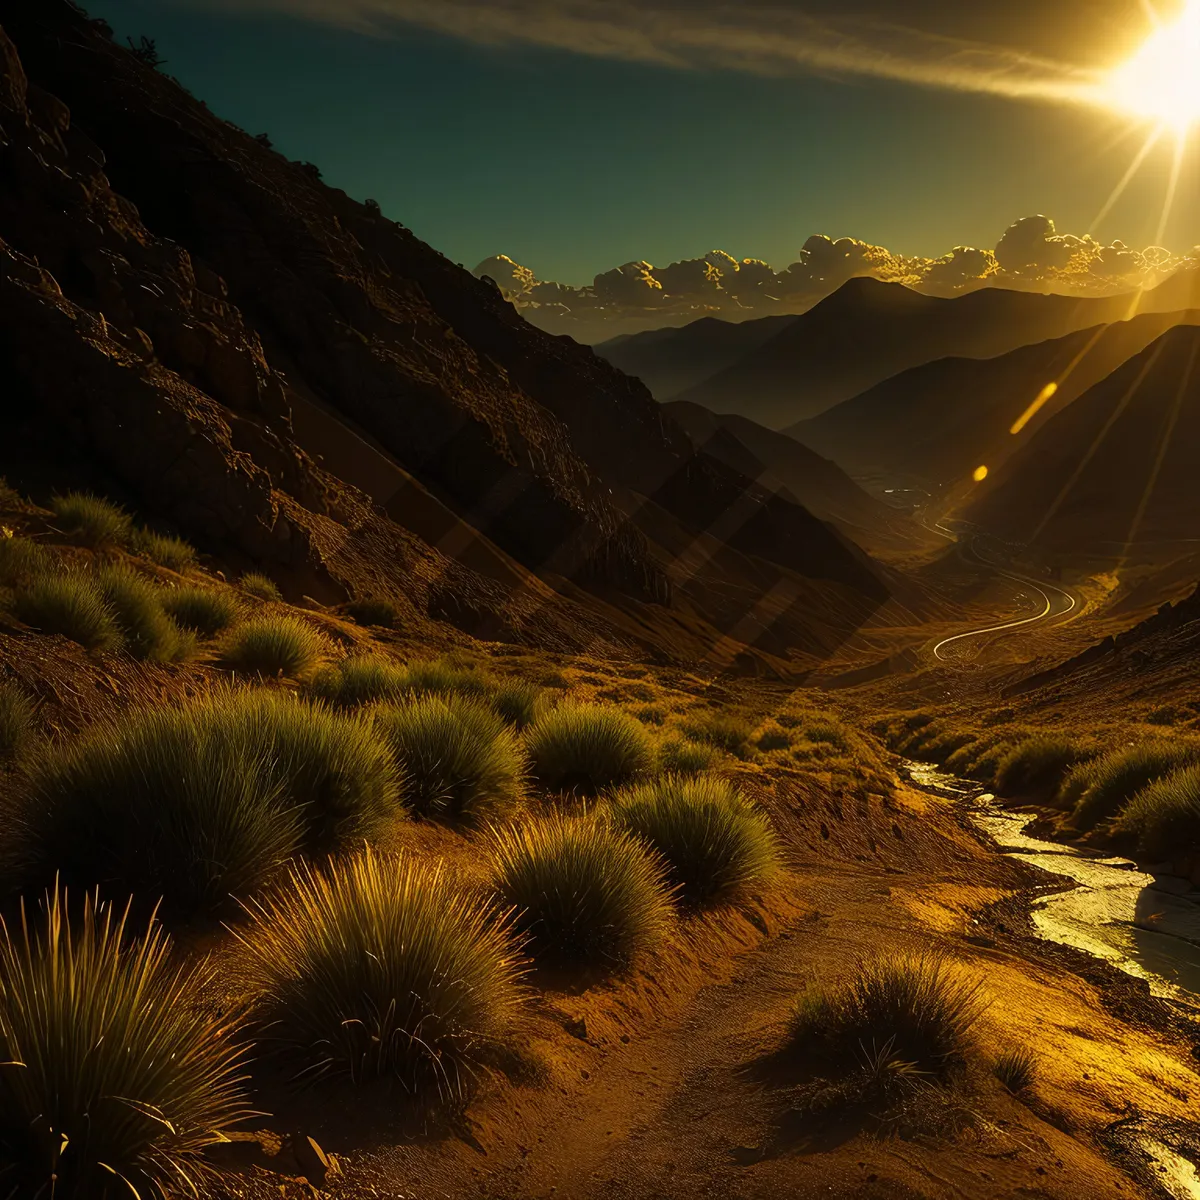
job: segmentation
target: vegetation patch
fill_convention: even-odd
[[[311,685],[314,695],[338,708],[348,709],[398,698],[404,691],[405,675],[403,669],[388,659],[378,655],[359,655],[344,659],[318,672]]]
[[[0,680],[0,758],[15,758],[22,754],[33,740],[34,734],[35,707],[23,689],[11,680]]]
[[[1148,860],[1159,861],[1186,858],[1200,850],[1200,764],[1178,770],[1155,781],[1139,791],[1119,813],[1113,821],[1113,833],[1136,840],[1138,853]]]
[[[35,577],[49,572],[56,561],[55,556],[44,547],[28,538],[13,534],[4,528],[0,528],[0,585],[10,587],[27,582]]]
[[[116,649],[121,643],[122,636],[115,614],[105,601],[94,578],[79,571],[59,574],[43,574],[16,591],[12,604],[13,613],[21,622],[42,633],[62,635],[90,650],[99,651]]]
[[[205,638],[213,637],[234,623],[239,617],[239,608],[233,596],[228,593],[209,588],[196,586],[184,586],[164,590],[161,594],[161,602],[164,609],[179,628],[192,631]]]
[[[536,721],[544,706],[543,690],[535,684],[517,679],[509,679],[498,684],[490,697],[490,705],[506,723],[519,730],[525,729]]]
[[[495,685],[491,677],[474,668],[444,658],[415,662],[405,669],[403,685],[406,690],[415,694],[456,695],[470,697],[484,697],[491,694]]]
[[[178,537],[163,534],[141,527],[133,533],[131,540],[131,549],[163,567],[181,573],[196,565],[197,555],[195,548],[189,543]]]
[[[1003,1052],[993,1066],[993,1074],[1009,1092],[1019,1095],[1029,1090],[1036,1080],[1037,1068],[1037,1057],[1030,1049],[1017,1047]]]
[[[98,570],[96,580],[101,596],[115,618],[122,635],[124,648],[136,658],[162,662],[177,661],[186,656],[192,645],[192,640],[182,635],[165,611],[160,598],[160,591],[153,582],[128,566],[109,563]]]
[[[294,618],[282,615],[257,617],[236,627],[226,639],[221,654],[221,662],[225,667],[248,674],[303,679],[311,675],[327,652],[326,640],[309,625]]]
[[[549,791],[592,796],[606,788],[627,783],[650,770],[654,763],[654,745],[644,726],[619,708],[584,704],[562,704],[544,714],[527,732],[526,739],[537,781]]]
[[[1043,733],[1019,741],[1000,761],[995,772],[995,781],[998,789],[1009,794],[1018,795],[1057,790],[1067,772],[1081,762],[1094,758],[1098,749],[1078,738]]]
[[[521,1005],[520,964],[507,924],[451,888],[442,868],[413,860],[379,857],[367,850],[322,872],[302,866],[293,872],[290,887],[247,907],[254,924],[244,933],[266,1038],[298,1063],[298,1077],[306,1081],[342,1074],[357,1083],[380,1077],[395,1079],[407,1089],[459,1096],[482,1061],[511,1038]]]
[[[753,731],[748,723],[729,714],[718,712],[701,712],[690,716],[682,724],[683,731],[693,740],[706,743],[742,759],[750,758],[753,752],[751,744]]]
[[[58,529],[69,538],[84,546],[95,549],[126,545],[130,540],[133,528],[129,514],[122,508],[105,499],[90,493],[75,491],[52,497],[50,507],[55,516]]]
[[[1059,792],[1060,801],[1065,805],[1073,802],[1072,823],[1080,830],[1091,830],[1101,822],[1117,815],[1131,798],[1148,785],[1181,768],[1196,763],[1200,756],[1200,745],[1185,741],[1145,741],[1129,747],[1120,748],[1077,766],[1065,778]]]
[[[708,770],[715,766],[719,758],[719,752],[710,745],[681,738],[668,738],[658,746],[658,766],[661,771],[684,775],[694,775]]]
[[[344,605],[343,610],[347,616],[357,624],[390,629],[395,627],[399,620],[400,613],[395,603],[385,598],[362,598],[351,601]]]
[[[242,575],[238,582],[241,589],[250,595],[264,601],[273,602],[282,601],[283,597],[281,592],[276,583],[266,574],[259,572],[247,572]]]

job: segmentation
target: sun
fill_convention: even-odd
[[[1186,9],[1175,22],[1159,25],[1132,59],[1113,72],[1106,84],[1113,106],[1135,115],[1174,128],[1181,136],[1200,120],[1200,0],[1189,0]]]

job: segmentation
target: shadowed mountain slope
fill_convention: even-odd
[[[734,412],[778,429],[815,416],[907,369],[945,357],[992,358],[1022,346],[1130,317],[1137,312],[1172,312],[1200,306],[1200,271],[1184,271],[1136,299],[1131,295],[1084,299],[986,288],[951,300],[925,296],[898,285],[865,278],[854,279],[736,363],[675,398],[696,402],[716,412]]]

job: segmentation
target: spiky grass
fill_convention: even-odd
[[[131,547],[135,552],[168,569],[181,573],[197,564],[197,552],[191,544],[181,538],[163,534],[141,527],[132,534]]]
[[[617,707],[570,703],[548,710],[526,733],[526,743],[532,759],[534,775],[542,786],[550,791],[591,796],[606,788],[630,782],[651,769],[654,763],[654,743],[642,724]]]
[[[1035,1082],[1037,1073],[1037,1057],[1030,1049],[1017,1047],[1003,1052],[996,1061],[993,1067],[993,1074],[1009,1092],[1019,1095],[1029,1090]]]
[[[5,1132],[6,1187],[11,1195],[109,1200],[137,1195],[148,1200],[194,1194],[210,1170],[201,1155],[246,1115],[231,1016],[199,1007],[196,997],[209,985],[208,965],[173,966],[169,941],[154,922],[140,939],[128,935],[127,914],[89,898],[69,915],[66,892],[55,889],[48,897],[40,917],[22,910],[18,929],[0,923],[0,1040],[3,1052],[0,1116]]]
[[[357,624],[384,628],[394,628],[398,623],[400,614],[397,605],[386,598],[365,598],[349,601],[342,610]]]
[[[649,844],[667,864],[669,878],[684,901],[703,903],[725,898],[743,888],[767,879],[778,866],[778,847],[768,819],[730,783],[720,778],[667,775],[616,793],[611,800],[610,813],[617,823]]]
[[[184,656],[191,643],[189,639],[182,636],[162,606],[159,589],[147,578],[129,567],[117,564],[107,564],[97,571],[96,580],[101,596],[113,614],[122,633],[124,648],[136,658],[162,662],[175,661]]]
[[[521,1008],[520,962],[507,924],[454,890],[440,865],[380,857],[367,850],[320,872],[304,866],[293,871],[290,887],[246,908],[254,924],[243,935],[267,1038],[297,1062],[302,1079],[344,1074],[357,1083],[381,1077],[397,1079],[406,1089],[460,1095],[483,1059],[510,1039]]]
[[[417,694],[426,694],[447,696],[456,695],[481,698],[491,694],[495,686],[494,681],[487,674],[468,666],[464,666],[449,659],[444,658],[415,662],[406,668],[404,679],[404,690]]]
[[[1095,757],[1097,749],[1079,738],[1052,734],[1039,734],[1024,739],[1017,743],[999,763],[995,775],[996,788],[1010,795],[1020,795],[1057,789],[1067,772],[1080,763]]]
[[[52,497],[50,504],[60,531],[73,540],[92,549],[124,545],[129,542],[132,532],[132,522],[127,512],[116,504],[90,493],[76,491]]]
[[[404,691],[404,670],[384,657],[376,655],[359,655],[344,659],[318,672],[311,685],[313,693],[320,698],[338,708],[348,709],[398,698]]]
[[[538,821],[495,831],[492,842],[496,888],[503,901],[517,910],[517,926],[528,938],[533,954],[550,962],[623,964],[658,940],[670,920],[664,868],[660,860],[633,836],[591,816],[574,817],[556,813]]]
[[[90,650],[101,651],[116,649],[121,643],[122,636],[114,613],[104,599],[94,578],[79,571],[60,574],[43,574],[18,589],[13,599],[13,611],[19,620],[42,633],[62,635]]]
[[[1140,855],[1154,861],[1170,860],[1187,855],[1200,845],[1200,765],[1180,769],[1155,781],[1136,793],[1114,819],[1112,827],[1114,833],[1134,838]]]
[[[453,695],[444,697],[426,696],[375,711],[375,728],[392,751],[406,779],[406,802],[418,814],[452,822],[474,822],[485,816],[504,812],[523,798],[526,761],[514,734],[493,711],[479,701]]]
[[[863,1055],[872,1056],[886,1048],[888,1058],[929,1076],[943,1075],[961,1065],[971,1044],[971,1033],[984,1009],[980,983],[961,978],[946,958],[939,955],[881,957],[860,962],[851,978],[831,989],[811,988],[801,995],[794,1010],[790,1033],[795,1046],[823,1055],[833,1063],[851,1063]]]
[[[1179,769],[1196,763],[1200,756],[1200,744],[1181,741],[1149,741],[1112,751],[1098,758],[1080,764],[1065,777],[1059,791],[1062,802],[1074,801],[1072,821],[1077,828],[1086,831],[1095,828],[1100,822],[1117,815],[1131,798],[1148,785]]]
[[[518,729],[525,729],[536,721],[544,707],[544,697],[542,689],[535,684],[522,680],[510,679],[498,684],[490,697],[490,705],[506,723]]]
[[[719,755],[715,748],[706,744],[679,738],[668,738],[658,746],[658,766],[661,771],[687,775],[699,774],[710,769],[716,765]]]
[[[682,724],[683,732],[693,740],[705,743],[741,759],[751,758],[753,751],[751,743],[754,731],[748,723],[733,715],[721,712],[703,711],[689,716]]]
[[[0,528],[0,585],[10,587],[26,582],[49,571],[54,563],[54,556],[48,549],[30,539]]]
[[[23,689],[11,680],[0,680],[0,759],[18,757],[25,751],[33,739],[34,733],[35,709],[33,703]]]
[[[283,614],[255,618],[233,629],[224,642],[221,654],[221,663],[228,668],[245,673],[302,680],[311,675],[325,655],[328,647],[324,638],[308,624]]]
[[[240,610],[236,601],[231,594],[204,587],[192,586],[164,589],[160,596],[164,609],[178,627],[192,631],[205,638],[211,638],[233,624],[238,618]]]
[[[238,582],[243,591],[263,601],[279,601],[283,599],[282,594],[276,583],[268,576],[260,572],[247,572],[242,575]]]

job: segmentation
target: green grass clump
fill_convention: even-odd
[[[16,591],[12,604],[13,612],[20,621],[42,633],[62,635],[90,650],[100,651],[116,649],[121,643],[122,636],[115,614],[105,601],[94,578],[80,572],[40,575]]]
[[[718,778],[669,775],[621,791],[612,798],[610,810],[613,820],[649,844],[667,864],[669,881],[677,887],[681,898],[694,904],[725,898],[743,888],[763,881],[778,867],[778,846],[767,817],[730,783]]]
[[[348,709],[383,701],[394,700],[404,692],[404,670],[388,659],[375,655],[360,655],[347,658],[318,672],[311,685],[314,695],[338,708]]]
[[[995,776],[996,788],[1011,795],[1025,795],[1030,793],[1056,790],[1069,770],[1078,764],[1095,756],[1096,749],[1078,738],[1052,734],[1040,734],[1023,739],[999,762]]]
[[[517,729],[525,729],[536,721],[544,706],[543,690],[535,684],[517,679],[509,679],[498,684],[490,697],[490,705],[505,722]]]
[[[966,746],[974,744],[977,739],[977,734],[970,730],[959,728],[951,728],[939,731],[928,737],[921,739],[919,747],[907,752],[925,761],[942,765],[956,751]]]
[[[751,740],[754,732],[746,722],[728,714],[716,712],[701,712],[690,716],[682,725],[683,731],[693,740],[706,743],[742,759],[749,759],[752,754]]]
[[[829,745],[840,751],[848,750],[849,743],[849,733],[846,726],[837,721],[826,719],[825,720],[807,721],[803,723],[803,736],[812,743]]]
[[[50,504],[60,531],[80,544],[94,549],[123,545],[129,542],[132,532],[132,523],[127,511],[109,501],[90,493],[72,492],[52,497]]]
[[[28,696],[17,684],[9,680],[0,680],[0,759],[19,756],[28,747],[34,736],[35,707]]]
[[[525,759],[515,735],[493,711],[480,701],[452,695],[418,697],[404,703],[377,710],[374,716],[376,730],[392,751],[406,779],[406,802],[418,814],[442,820],[472,822],[509,808],[524,798]]]
[[[131,549],[159,565],[177,572],[182,572],[196,565],[197,555],[195,548],[183,539],[174,536],[162,534],[145,528],[139,528],[132,534]]]
[[[360,625],[387,628],[394,628],[399,620],[399,609],[391,600],[380,598],[363,598],[350,601],[342,609],[353,621]]]
[[[1186,858],[1200,848],[1200,764],[1172,772],[1137,792],[1113,820],[1113,832],[1136,839],[1137,851],[1145,858],[1157,861]]]
[[[436,1090],[448,1097],[461,1093],[475,1066],[510,1039],[522,1000],[519,963],[506,923],[452,889],[442,868],[413,860],[380,858],[368,850],[320,872],[304,867],[294,870],[290,887],[248,907],[254,925],[243,935],[267,1039],[297,1063],[299,1077],[306,1080],[341,1074],[356,1082],[392,1077],[410,1091]]]
[[[645,727],[618,707],[581,704],[563,704],[545,713],[526,733],[526,743],[532,759],[534,775],[542,786],[554,792],[594,795],[606,788],[627,783],[650,770],[654,764],[654,745]]]
[[[0,585],[10,587],[30,580],[49,571],[54,560],[52,553],[38,543],[0,528]]]
[[[1037,1057],[1031,1050],[1017,1047],[1003,1052],[996,1061],[993,1067],[993,1074],[1009,1092],[1018,1095],[1029,1090],[1035,1081],[1037,1070]]]
[[[1073,800],[1072,823],[1080,830],[1091,830],[1104,820],[1117,815],[1131,798],[1149,784],[1200,759],[1200,747],[1193,743],[1181,741],[1147,741],[1115,750],[1077,766],[1064,778],[1059,794],[1061,801]]]
[[[282,594],[276,583],[268,576],[260,572],[247,572],[242,575],[238,582],[243,591],[263,601],[279,601],[283,599]]]
[[[501,899],[517,911],[516,921],[535,956],[554,962],[623,964],[660,937],[670,916],[663,865],[649,850],[629,834],[591,817],[575,818],[558,814],[533,823],[509,827],[494,834],[495,884]]]
[[[484,697],[490,695],[494,689],[494,681],[487,675],[473,668],[444,658],[417,662],[409,665],[405,670],[404,689],[412,693],[451,696]]]
[[[109,563],[97,571],[96,580],[101,595],[114,616],[122,634],[124,648],[136,658],[162,662],[177,661],[187,655],[193,640],[182,635],[162,606],[159,589],[147,578],[127,566]]]
[[[756,744],[759,751],[766,753],[790,749],[794,735],[786,729],[778,726],[769,726],[758,734]]]
[[[851,978],[834,989],[810,988],[798,999],[791,1023],[791,1040],[796,1047],[833,1061],[850,1064],[865,1054],[875,1061],[880,1055],[897,1074],[943,1075],[961,1064],[970,1045],[970,1035],[984,1008],[979,984],[958,979],[944,956],[884,957],[861,962]]]
[[[633,710],[633,715],[644,724],[659,726],[665,725],[669,714],[668,710],[663,704],[647,704]]]
[[[195,586],[184,586],[164,590],[159,597],[164,609],[178,627],[192,631],[204,638],[211,638],[233,624],[239,616],[239,608],[233,595],[208,588]]]
[[[241,1061],[229,1016],[195,1002],[211,981],[207,965],[183,966],[173,960],[169,941],[154,923],[140,939],[127,934],[127,916],[89,898],[68,914],[67,893],[54,889],[39,914],[22,911],[20,928],[0,927],[0,1044],[4,1057],[0,1115],[5,1131],[5,1187],[7,1195],[78,1200],[115,1200],[135,1196],[150,1200],[197,1194],[200,1183],[213,1174],[202,1153],[248,1114],[241,1087]]]
[[[327,648],[326,640],[308,624],[288,616],[274,615],[256,618],[234,628],[226,639],[221,654],[221,663],[228,668],[250,674],[277,676],[301,680],[312,674],[324,656]]]
[[[708,770],[715,766],[719,757],[717,749],[709,745],[680,738],[668,738],[658,746],[658,766],[661,771],[687,775],[695,775]]]

